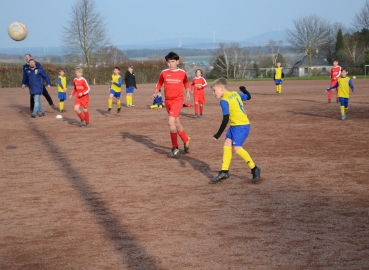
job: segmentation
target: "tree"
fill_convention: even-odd
[[[353,26],[359,31],[363,29],[369,29],[369,0],[366,0],[366,1],[360,12],[356,14],[353,22]]]
[[[87,77],[91,76],[90,68],[93,56],[96,51],[107,44],[107,33],[106,26],[99,12],[95,12],[95,4],[94,0],[78,0],[72,7],[70,18],[67,22],[67,26],[63,27],[62,33],[63,49],[68,54],[77,54],[82,56],[87,68]]]
[[[116,65],[120,63],[127,62],[128,60],[127,56],[120,50],[117,47],[113,46],[109,46],[107,47],[103,47],[96,51],[94,55],[94,59],[96,62],[96,64],[98,64],[106,66]]]
[[[329,41],[330,31],[331,30],[330,23],[325,19],[321,18],[316,15],[310,15],[293,21],[295,28],[294,30],[287,29],[288,38],[287,39],[291,45],[293,50],[297,52],[304,53],[308,56],[309,60],[309,67],[313,66],[312,65],[312,58],[314,54],[318,51],[320,47]],[[310,69],[309,70],[309,76],[310,74]]]
[[[275,40],[270,39],[268,45],[270,47],[272,59],[273,66],[276,66],[277,60],[278,55],[280,55],[280,50],[282,45],[282,41],[279,41],[277,45]]]
[[[335,54],[337,55],[345,48],[344,39],[342,31],[342,29],[339,29],[337,33],[335,48]]]

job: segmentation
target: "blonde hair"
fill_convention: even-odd
[[[217,79],[212,83],[211,88],[213,88],[215,86],[223,85],[227,90],[228,83],[226,79],[224,78],[219,78]]]
[[[81,67],[77,67],[76,69],[75,67],[75,71],[79,71],[79,72],[83,73],[83,69]]]

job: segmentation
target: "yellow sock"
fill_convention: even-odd
[[[341,114],[343,116],[345,112],[345,107],[344,106],[340,106]]]
[[[251,157],[247,151],[245,149],[241,148],[237,150],[236,153],[237,154],[247,163],[250,169],[252,169],[256,166],[255,165]]]
[[[150,108],[153,109],[160,107],[157,105],[151,105]]]
[[[127,94],[126,99],[126,105],[129,106],[130,105],[129,102],[129,96]]]
[[[60,101],[59,104],[59,110],[64,110],[64,101]]]
[[[280,84],[279,87],[279,93],[283,92],[282,91],[282,84]]]
[[[276,85],[276,92],[279,93],[279,85]]]
[[[108,101],[108,108],[112,109],[110,108],[112,108],[112,103],[113,103],[112,99],[109,98]]]
[[[130,96],[130,105],[133,105],[133,96]]]
[[[222,166],[221,170],[229,170],[230,165],[232,157],[232,146],[223,146],[223,157]]]
[[[117,100],[117,104],[118,108],[121,108],[121,101],[119,100]]]

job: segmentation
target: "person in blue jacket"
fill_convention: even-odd
[[[28,63],[31,58],[31,54],[25,54],[25,59],[26,63],[27,64],[23,65],[23,73],[22,88],[23,86],[24,88],[27,77],[26,79],[26,73],[29,68],[29,63]],[[57,109],[57,108],[53,103],[53,101],[44,85],[42,95],[45,97],[49,104],[53,109]],[[32,96],[30,98],[30,109],[32,113],[34,105],[34,100]],[[36,61],[36,68],[40,70],[41,69],[43,68],[40,63]]]
[[[25,73],[25,81],[24,79],[25,84],[21,85],[23,89],[26,85],[28,85],[30,94],[34,101],[34,106],[33,111],[31,115],[32,118],[35,118],[39,110],[40,112],[39,116],[41,117],[45,115],[45,111],[44,110],[41,102],[40,101],[40,96],[43,92],[44,83],[43,85],[44,80],[50,88],[50,80],[47,74],[43,68],[40,69],[36,67],[36,61],[32,59],[30,59],[28,63],[29,63],[29,68]]]

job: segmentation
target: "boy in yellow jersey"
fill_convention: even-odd
[[[343,68],[341,72],[341,77],[338,78],[336,85],[332,86],[326,90],[329,91],[335,88],[338,88],[338,96],[340,104],[341,117],[342,121],[346,119],[346,113],[348,108],[350,89],[350,87],[353,92],[354,90],[354,86],[351,79],[352,78],[346,77],[348,73],[347,69]]]
[[[120,70],[120,68],[119,67],[115,67],[113,71],[112,79],[111,82],[110,93],[108,101],[108,113],[110,113],[112,108],[113,98],[115,96],[118,109],[117,107],[117,113],[120,113],[121,109],[121,103],[120,99],[121,93],[122,79],[120,75],[119,76]]]
[[[227,132],[223,148],[223,157],[222,168],[218,175],[209,182],[210,184],[214,184],[225,179],[229,178],[229,168],[232,157],[232,150],[242,158],[247,164],[251,170],[253,176],[252,183],[256,183],[259,181],[261,169],[255,165],[250,155],[242,146],[247,138],[250,131],[250,123],[243,106],[243,101],[250,100],[251,96],[244,86],[239,87],[243,94],[240,94],[235,91],[228,91],[227,84],[227,80],[223,78],[216,79],[211,87],[213,91],[214,96],[220,99],[220,104],[223,114],[223,120],[217,133],[213,136],[215,141],[217,141],[223,132],[229,121],[230,123],[230,127]]]
[[[58,89],[59,107],[60,113],[65,112],[64,107],[64,101],[66,100],[67,96],[66,97],[67,86],[65,73],[66,72],[62,69],[59,70],[58,85]]]
[[[277,66],[274,70],[274,79],[276,87],[276,91],[277,95],[280,95],[282,90],[282,84],[284,77],[284,68],[282,67],[280,62],[276,62]]]

